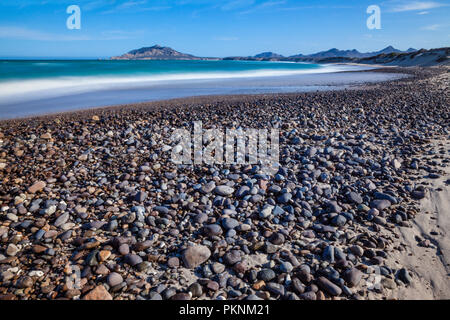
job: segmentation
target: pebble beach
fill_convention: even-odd
[[[400,299],[409,289],[424,293],[419,298],[450,298],[448,250],[440,245],[448,240],[447,230],[438,226],[449,221],[450,198],[443,197],[439,213],[429,203],[430,213],[423,206],[433,192],[444,192],[450,183],[448,171],[450,164],[450,69],[446,67],[429,68],[389,68],[382,72],[408,73],[408,77],[380,83],[360,85],[346,90],[283,94],[197,97],[88,110],[0,122],[0,300],[51,300],[56,299],[113,300],[263,300]],[[192,129],[192,122],[201,120],[204,128],[278,128],[280,133],[280,169],[273,177],[262,173],[258,165],[176,165],[171,160],[171,135],[176,128]],[[410,252],[411,245],[416,245],[433,259],[439,271],[440,292],[429,283],[423,283],[422,270],[400,257],[420,257],[417,250]],[[424,230],[405,245],[405,236],[422,216],[438,219],[441,223]]]

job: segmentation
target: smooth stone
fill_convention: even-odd
[[[28,276],[24,276],[20,278],[19,278],[16,285],[17,288],[23,289],[32,287],[34,283],[32,278]]]
[[[139,191],[136,195],[134,199],[137,202],[141,202],[145,201],[148,196],[147,192],[143,191]]]
[[[326,247],[323,252],[323,259],[330,262],[330,263],[334,263],[335,261],[335,252],[334,254],[335,249],[334,246],[329,245],[329,246]]]
[[[171,297],[170,300],[184,301],[191,300],[191,295],[187,293],[177,293]]]
[[[326,278],[322,276],[317,279],[317,285],[323,290],[330,295],[335,296],[337,296],[341,294],[343,290]]]
[[[214,190],[215,193],[221,196],[229,196],[233,194],[234,192],[234,188],[230,187],[226,185],[220,185],[222,186],[217,186]]]
[[[15,244],[11,243],[7,246],[6,250],[6,254],[9,256],[15,256],[20,250]]]
[[[193,298],[194,297],[198,297],[202,296],[203,292],[202,286],[197,282],[196,282],[192,284],[188,287],[188,292],[191,292]]]
[[[413,199],[420,200],[426,197],[426,191],[424,190],[415,190],[411,192],[411,196]]]
[[[316,293],[312,291],[308,291],[299,295],[300,298],[308,301],[312,301],[316,300]]]
[[[241,254],[239,250],[231,250],[226,253],[223,258],[225,263],[229,265],[233,265],[241,261]]]
[[[357,204],[361,204],[363,203],[363,199],[362,198],[358,193],[352,191],[347,194],[347,199],[351,202]]]
[[[153,210],[158,212],[162,214],[167,214],[169,213],[169,209],[167,207],[161,206],[157,206],[153,208]]]
[[[329,201],[326,205],[329,211],[329,212],[334,213],[338,213],[342,212],[342,208],[338,205],[336,201]]]
[[[274,208],[274,206],[270,205],[265,205],[262,209],[259,214],[259,217],[265,219],[271,216]]]
[[[266,282],[269,282],[276,277],[276,276],[275,272],[271,269],[266,268],[259,271],[257,276],[259,277],[257,278]]]
[[[280,266],[280,270],[283,272],[288,273],[292,272],[292,271],[294,268],[290,262],[284,261],[286,262],[282,262]]]
[[[281,297],[285,295],[285,289],[283,285],[277,283],[271,282],[269,283],[267,283],[265,287],[267,291],[268,291],[276,296],[281,296]]]
[[[377,199],[379,200],[375,200],[371,201],[370,206],[372,208],[374,208],[380,211],[384,210],[385,209],[390,207],[391,206],[391,202],[389,200],[381,199],[383,200]]]
[[[119,246],[118,250],[121,255],[126,255],[130,253],[130,250],[129,245],[124,243]]]
[[[285,239],[284,235],[278,232],[272,234],[269,240],[272,244],[276,245],[280,245],[284,243],[285,241]]]
[[[179,259],[176,257],[172,257],[170,258],[169,258],[167,263],[170,268],[175,268],[179,267],[180,263]]]
[[[223,232],[222,228],[217,224],[210,224],[212,225],[207,225],[203,227],[203,230],[206,235],[211,236],[218,236],[222,234]]]
[[[103,285],[98,285],[97,287],[92,290],[87,294],[83,297],[83,300],[113,300],[112,296],[109,293]]]
[[[403,283],[408,284],[410,284],[412,282],[412,278],[409,273],[407,269],[403,268],[399,270],[397,274],[398,279],[400,279]]]
[[[231,218],[224,218],[222,221],[222,225],[225,229],[230,230],[228,229],[233,229],[239,226],[239,222],[235,219]]]
[[[59,227],[66,223],[69,219],[70,216],[68,212],[61,214],[55,221],[54,224],[55,227]]]
[[[343,276],[344,280],[345,280],[350,288],[358,285],[361,279],[362,279],[363,273],[359,270],[355,268],[352,268],[345,271]]]
[[[358,245],[354,245],[350,247],[350,250],[355,256],[362,257],[364,253],[364,249]]]
[[[214,181],[212,181],[208,183],[201,187],[201,189],[200,189],[203,193],[208,194],[212,192],[216,187],[216,185]]]
[[[337,215],[332,219],[332,223],[333,225],[338,227],[342,227],[346,224],[347,220],[343,215]]]
[[[393,204],[398,204],[398,202],[397,198],[388,194],[386,194],[378,192],[374,192],[374,198],[378,200],[387,200],[391,202]]]
[[[113,272],[109,274],[107,278],[107,282],[110,287],[114,287],[114,286],[118,285],[123,282],[123,279],[121,275],[115,272]]]
[[[188,269],[192,269],[197,267],[203,263],[208,260],[211,255],[211,252],[208,247],[201,245],[197,245],[189,247],[187,249],[183,251],[182,255],[182,259],[184,264]]]
[[[125,260],[129,265],[134,266],[138,265],[139,264],[143,261],[141,257],[135,254],[129,254],[125,256]]]
[[[204,213],[200,213],[196,215],[194,219],[195,222],[201,224],[207,221],[208,219],[208,215]]]
[[[36,182],[28,188],[28,192],[33,194],[42,190],[46,187],[46,183],[43,181],[39,181],[37,182]]]
[[[278,197],[277,200],[280,203],[285,204],[289,203],[289,202],[292,198],[292,194],[290,193],[284,193]]]

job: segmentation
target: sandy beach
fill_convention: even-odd
[[[16,299],[228,300],[421,299],[450,299],[450,225],[449,171],[450,165],[450,75],[448,66],[431,68],[389,68],[365,72],[405,74],[409,77],[384,82],[356,84],[342,90],[325,90],[314,92],[193,97],[116,106],[0,121],[0,300]],[[204,128],[276,128],[280,130],[280,169],[275,176],[264,175],[258,165],[177,165],[171,162],[170,151],[174,146],[169,137],[177,127],[192,130],[193,121],[202,121]]]
[[[450,227],[450,188],[449,179],[450,175],[449,158],[450,143],[448,139],[433,141],[424,159],[438,162],[436,172],[439,176],[432,179],[427,178],[427,173],[423,172],[424,179],[420,179],[420,183],[427,189],[425,196],[420,202],[420,214],[414,219],[411,228],[400,228],[399,236],[405,250],[395,256],[396,262],[407,267],[413,271],[417,277],[417,281],[410,287],[406,287],[392,293],[392,298],[403,299],[425,299],[429,300],[440,299],[450,299],[450,237],[449,233]]]

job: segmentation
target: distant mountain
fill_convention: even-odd
[[[400,52],[381,53],[375,56],[364,57],[360,58],[350,57],[343,57],[313,58],[287,58],[291,61],[312,61],[316,63],[326,64],[331,63],[348,63],[371,64],[394,66],[410,67],[411,66],[423,66],[421,67],[440,65],[446,65],[450,66],[450,50],[449,46],[444,48],[439,48],[426,50],[426,49],[417,50],[413,49],[408,52]],[[393,51],[391,50],[385,50],[385,52]]]
[[[339,50],[335,48],[332,48],[331,50],[325,51],[320,52],[306,56],[306,57],[319,58],[342,57],[357,57],[361,55],[361,53],[355,49],[351,50]]]
[[[204,58],[196,57],[192,55],[179,52],[171,48],[167,47],[163,47],[158,45],[155,45],[151,47],[145,47],[138,49],[132,50],[125,54],[120,56],[110,58],[113,60],[199,60]]]
[[[408,52],[406,53],[417,51],[416,49],[410,48],[406,51],[402,51],[395,48],[391,46],[389,46],[379,51],[373,52],[362,53],[355,49],[349,50],[341,50],[334,48],[326,51],[322,51],[314,54],[306,55],[300,54],[288,57],[291,58],[311,58],[315,60],[317,59],[334,58],[359,58],[372,57],[381,54],[397,53]]]
[[[256,58],[271,59],[276,58],[284,58],[284,56],[271,52],[264,52],[259,54],[258,54],[253,57]]]
[[[370,54],[370,56],[374,56],[380,54],[382,54],[399,53],[403,51],[397,49],[392,46],[389,46],[377,52],[367,53],[366,55]]]
[[[264,52],[251,57],[231,57],[223,58],[223,60],[241,60],[262,61],[282,61],[328,63],[353,63],[376,64],[407,66],[429,66],[439,64],[450,65],[450,47],[426,50],[425,49],[417,50],[413,48],[403,51],[397,49],[391,46],[389,46],[379,51],[362,53],[355,49],[349,50],[340,50],[335,48],[313,54],[307,55],[300,54],[288,57],[283,56],[272,52]],[[192,55],[179,52],[171,48],[156,45],[133,50],[123,55],[110,58],[113,60],[222,60],[218,58],[211,58],[197,57]]]
[[[445,65],[450,66],[450,47],[445,47],[443,48],[430,49],[428,50],[424,49],[418,50],[412,49],[408,49],[407,52],[400,52],[383,53],[373,57],[356,59],[352,62],[367,64],[379,64],[391,66],[399,66],[403,67],[418,66],[427,67],[425,66]]]

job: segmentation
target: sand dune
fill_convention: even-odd
[[[438,160],[442,165],[442,175],[437,179],[423,179],[420,183],[429,184],[425,199],[421,199],[421,214],[417,215],[411,228],[400,228],[400,238],[406,247],[402,254],[396,254],[395,260],[413,272],[414,282],[408,287],[403,287],[392,293],[391,298],[406,299],[450,299],[450,185],[448,181],[450,177],[449,155],[450,151],[450,143],[448,139],[444,141],[436,141],[434,146],[439,158],[432,156],[433,160]],[[429,239],[429,247],[424,246],[421,241]]]

